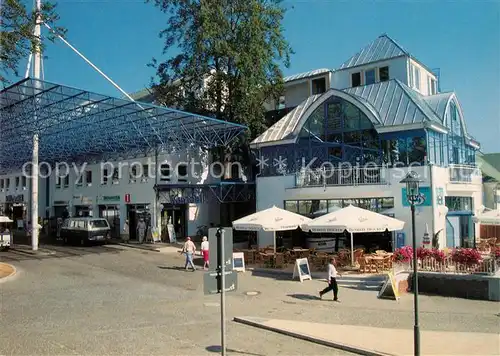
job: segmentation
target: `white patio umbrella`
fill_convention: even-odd
[[[486,225],[500,225],[500,210],[492,210],[486,211],[486,210],[481,213],[474,217],[473,216],[473,221],[476,223]]]
[[[295,213],[273,206],[273,207],[263,210],[239,219],[232,222],[233,229],[244,231],[260,231],[273,232],[273,236],[274,252],[276,252],[276,231],[280,231],[295,230],[303,224],[311,221],[311,219]]]
[[[403,230],[404,222],[381,214],[357,207],[350,205],[349,206],[322,216],[315,219],[308,223],[303,224],[301,227],[303,231],[340,233],[346,230],[351,234],[351,263],[354,264],[353,237],[353,233],[379,232]]]
[[[14,221],[9,218],[5,216],[0,216],[0,223],[9,223]]]

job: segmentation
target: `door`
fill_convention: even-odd
[[[138,222],[135,206],[128,205],[127,208],[127,214],[129,222],[129,236],[131,240],[136,240],[137,238],[136,229],[137,231],[137,220]]]
[[[187,237],[186,214],[186,205],[164,205],[162,213],[162,232],[167,232],[167,226],[166,226],[169,222],[174,226],[174,230],[177,238]],[[165,235],[166,241],[169,238]],[[164,233],[161,234],[164,235]]]
[[[460,216],[448,216],[447,219],[447,247],[453,248],[456,247],[460,247],[461,245],[461,237],[460,220]]]

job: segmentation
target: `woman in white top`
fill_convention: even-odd
[[[206,236],[203,236],[201,246],[201,251],[203,256],[204,264],[204,269],[207,269],[209,266],[209,243]]]

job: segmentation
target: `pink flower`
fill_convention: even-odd
[[[452,261],[458,263],[465,264],[469,266],[471,266],[479,263],[482,259],[482,257],[479,251],[475,249],[469,248],[458,248],[453,250],[452,255]]]

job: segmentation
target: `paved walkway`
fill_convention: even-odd
[[[413,330],[407,329],[395,329],[348,325],[325,324],[287,320],[259,318],[255,317],[235,317],[234,321],[248,325],[280,333],[348,351],[366,355],[413,355]],[[500,334],[433,331],[421,331],[421,355],[499,355],[500,347]]]

